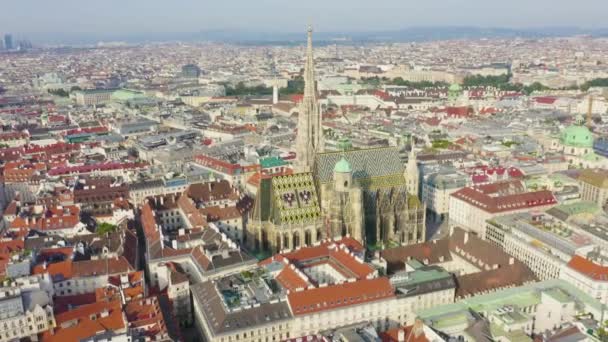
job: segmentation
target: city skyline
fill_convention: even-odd
[[[608,155],[608,28],[600,18],[608,7],[597,0],[557,1],[428,0],[418,3],[409,0],[280,2],[276,0],[217,2],[141,0],[91,2],[23,0],[0,7],[0,325],[0,341],[299,342],[368,341],[389,342],[608,342]]]
[[[337,0],[329,3],[313,0],[303,3],[285,4],[276,0],[255,4],[239,0],[228,3],[221,2],[201,3],[191,0],[182,1],[178,5],[157,1],[131,1],[126,3],[113,0],[81,6],[71,0],[60,0],[49,3],[42,2],[33,4],[31,0],[6,4],[0,16],[0,31],[21,34],[45,33],[50,34],[109,34],[178,33],[217,30],[246,30],[276,32],[299,32],[309,23],[313,23],[317,32],[360,32],[398,30],[410,27],[447,26],[497,27],[523,29],[549,27],[575,27],[594,28],[605,27],[602,14],[608,10],[608,4],[592,0],[556,4],[548,0],[535,1],[531,4],[522,0],[503,2],[474,0],[465,2],[432,0],[423,2],[384,0],[379,3]],[[504,13],[517,13],[510,16]]]

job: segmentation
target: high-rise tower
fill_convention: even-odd
[[[316,92],[314,70],[314,62],[312,44],[312,27],[308,27],[308,37],[306,59],[304,73],[304,96],[299,108],[298,126],[298,131],[296,139],[296,170],[299,172],[308,172],[312,170],[315,154],[323,151],[323,133],[321,123],[321,114],[318,106]]]
[[[14,48],[13,45],[13,39],[11,34],[6,34],[4,37],[4,46],[6,50],[11,50]]]
[[[410,194],[418,196],[419,190],[419,169],[417,163],[416,156],[413,143],[412,145],[405,171],[405,176],[407,184],[407,189]]]

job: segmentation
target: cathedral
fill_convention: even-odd
[[[387,147],[368,149],[353,149],[347,144],[339,151],[324,151],[322,123],[315,85],[314,66],[312,43],[312,29],[309,28],[304,78],[305,84],[303,100],[300,105],[297,127],[295,173],[262,179],[258,191],[247,229],[247,243],[250,249],[277,252],[314,244],[321,240],[350,236],[365,245],[381,247],[417,243],[425,240],[425,209],[418,198],[418,172],[414,151],[410,154],[408,165],[404,167],[397,147]]]

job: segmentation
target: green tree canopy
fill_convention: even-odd
[[[97,226],[97,234],[100,235],[104,235],[106,234],[115,232],[117,230],[117,226],[109,223],[103,222]]]

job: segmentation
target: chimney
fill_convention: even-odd
[[[466,231],[464,237],[464,244],[468,244],[467,243],[469,239],[469,233],[470,232]]]
[[[160,204],[161,206],[164,205],[164,196],[160,196]]]
[[[398,335],[397,340],[399,342],[405,342],[405,333],[404,329],[400,328],[398,331]]]
[[[420,337],[424,332],[424,326],[422,320],[418,319],[417,318],[412,329],[412,333],[416,339],[417,338]]]
[[[513,265],[514,263],[514,259],[515,258],[511,257],[509,259],[509,265]]]

